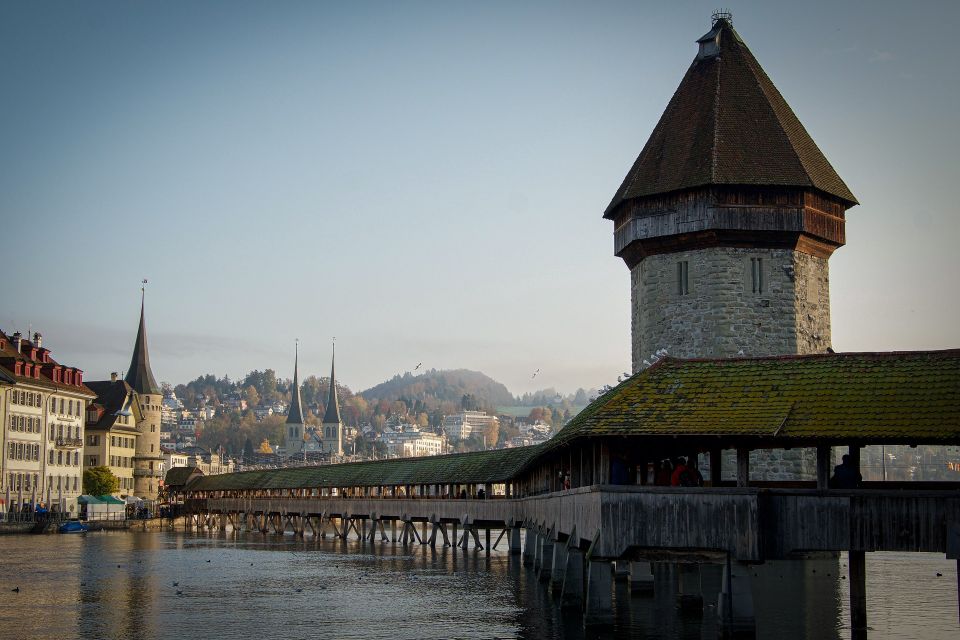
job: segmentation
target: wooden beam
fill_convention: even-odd
[[[745,487],[749,486],[749,481],[750,477],[749,470],[749,449],[741,448],[737,448],[737,487]]]
[[[831,469],[831,458],[832,448],[828,445],[818,445],[816,449],[817,490],[827,490],[829,486],[829,480]]]

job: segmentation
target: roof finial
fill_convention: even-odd
[[[720,20],[724,20],[732,26],[732,12],[728,9],[716,9],[712,15],[712,25],[716,24]]]

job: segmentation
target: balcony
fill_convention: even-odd
[[[150,477],[161,478],[163,473],[159,470],[157,470],[134,468],[133,471],[133,477]]]
[[[55,441],[55,447],[58,449],[76,449],[83,446],[83,440],[80,438],[57,437]]]

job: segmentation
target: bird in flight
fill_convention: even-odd
[[[539,367],[533,374],[532,373],[531,379],[535,378],[539,373],[540,371]]]
[[[422,365],[422,363],[418,363],[415,368],[414,371],[418,370]]]

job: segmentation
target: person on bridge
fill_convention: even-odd
[[[862,476],[858,469],[852,463],[849,454],[843,455],[841,464],[835,467],[833,476],[829,482],[830,487],[841,489],[851,489],[858,488],[862,481]]]
[[[687,463],[687,459],[681,457],[676,459],[676,464],[671,479],[671,486],[695,487],[703,485],[703,479],[698,469],[694,466]]]
[[[654,477],[654,484],[657,486],[671,486],[672,469],[672,465],[669,459],[664,459],[657,464],[657,466]]]

